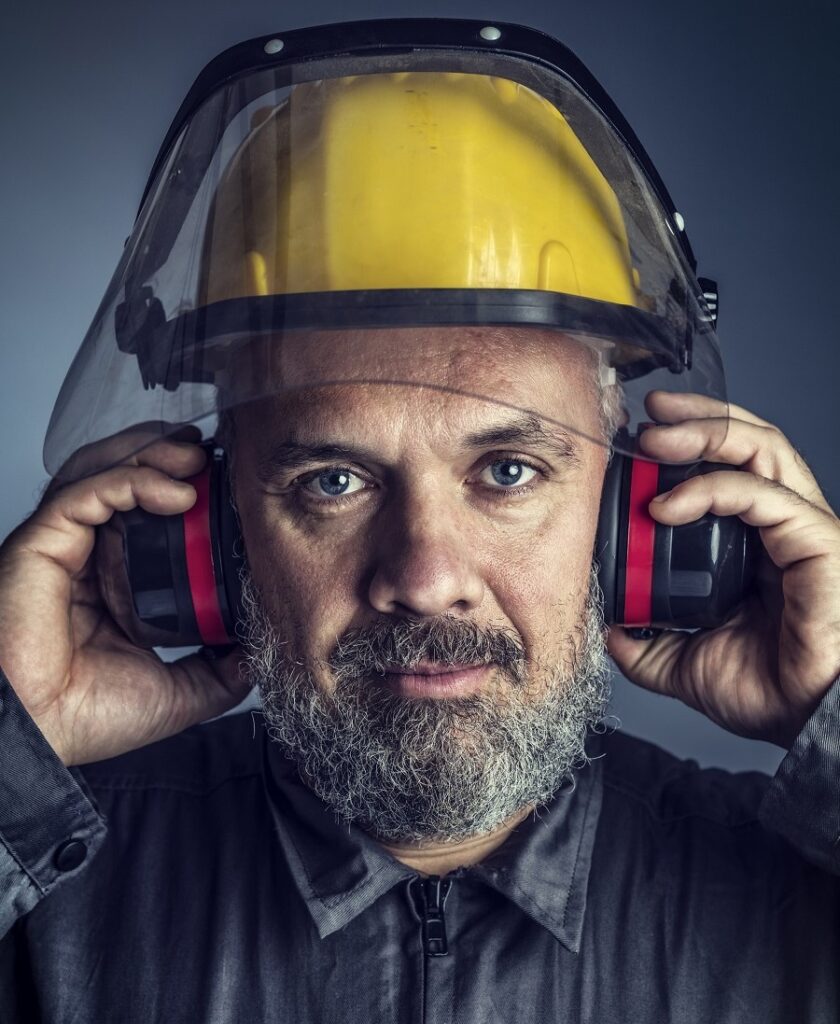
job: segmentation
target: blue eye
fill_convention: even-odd
[[[314,476],[303,484],[303,488],[317,497],[340,497],[355,492],[364,488],[364,481],[347,469],[339,468],[331,468]]]
[[[511,459],[504,459],[492,463],[483,470],[481,476],[483,482],[490,484],[490,480],[486,479],[486,474],[490,473],[493,483],[504,488],[510,488],[529,483],[537,474],[537,470],[523,462]]]

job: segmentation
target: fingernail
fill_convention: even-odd
[[[659,503],[666,501],[672,495],[673,491],[668,491],[654,497],[651,501]]]

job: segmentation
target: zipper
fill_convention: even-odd
[[[421,924],[421,932],[423,947],[427,956],[444,956],[448,954],[448,945],[446,933],[444,909],[446,900],[452,885],[451,879],[443,879],[435,874],[424,878],[417,877],[410,882],[409,887]]]

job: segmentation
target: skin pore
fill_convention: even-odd
[[[424,874],[439,874],[484,859],[581,764],[582,739],[606,707],[606,664],[591,559],[607,449],[580,436],[601,437],[600,398],[591,352],[571,341],[533,330],[512,336],[498,330],[433,328],[286,337],[267,371],[282,381],[286,392],[239,406],[231,445],[234,493],[249,557],[246,595],[249,671],[260,688],[269,731],[296,761],[305,781],[342,817],[367,829],[393,856]],[[461,686],[452,696],[429,687],[447,678]]]

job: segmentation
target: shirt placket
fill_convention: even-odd
[[[455,968],[456,951],[453,942],[457,895],[452,899],[456,880],[435,875],[424,877],[418,875],[409,881],[406,890],[408,901],[418,926],[417,947],[422,981],[417,1020],[423,1024],[448,1024],[452,1021],[453,997],[452,973]]]

